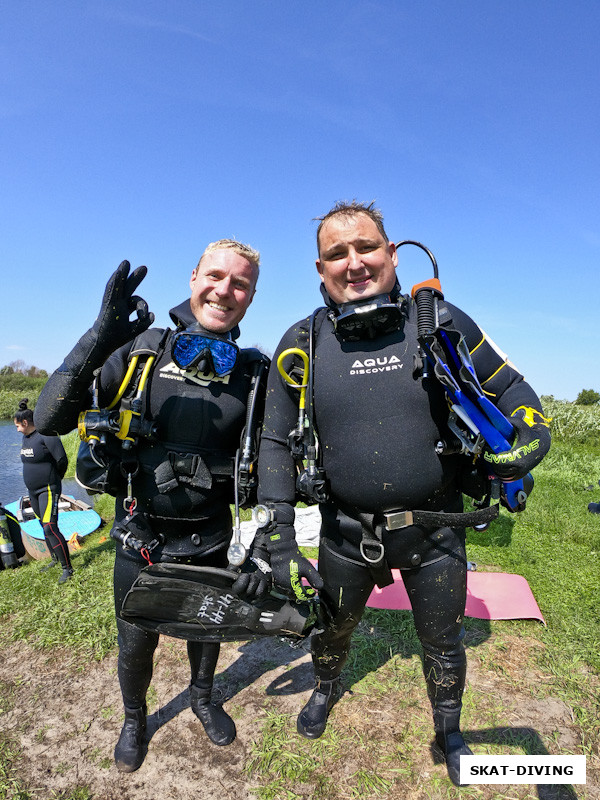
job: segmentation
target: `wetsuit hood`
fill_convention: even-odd
[[[196,324],[199,330],[203,330],[210,335],[212,333],[201,326],[196,319],[191,309],[190,300],[189,298],[170,310],[169,314],[172,320],[179,329],[184,329]],[[240,335],[239,325],[235,325],[230,332],[231,337],[234,341],[238,339]]]

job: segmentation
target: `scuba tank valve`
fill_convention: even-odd
[[[4,568],[15,568],[20,566],[14,549],[14,545],[11,537],[6,516],[3,509],[0,506],[0,557]]]

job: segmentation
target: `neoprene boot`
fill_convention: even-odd
[[[236,728],[233,719],[226,713],[222,707],[211,703],[212,680],[198,680],[190,685],[190,704],[193,712],[201,722],[208,737],[215,745],[222,746],[229,745],[236,738]]]
[[[340,677],[329,681],[317,680],[316,686],[308,702],[299,714],[297,721],[297,732],[308,739],[317,739],[324,733],[330,711],[335,703],[341,697]]]
[[[435,744],[445,760],[449,777],[455,785],[460,786],[460,755],[472,755],[472,752],[465,743],[460,728],[461,703],[466,677],[466,660],[463,648],[459,647],[455,652],[442,655],[425,652],[423,665],[429,699],[432,705],[435,734]]]
[[[39,571],[40,573],[44,573],[48,571],[60,563],[54,554],[52,552],[50,561],[41,567]]]
[[[62,573],[58,580],[58,584],[63,584],[72,577],[73,573],[73,567],[63,567]]]
[[[114,751],[114,758],[117,769],[122,772],[128,773],[136,771],[142,764],[145,756],[143,739],[146,729],[146,706],[139,708],[125,708],[125,719],[120,736]]]
[[[473,755],[472,751],[466,744],[460,730],[460,720],[461,706],[456,709],[434,708],[433,712],[435,733],[435,742],[445,759],[449,777],[456,786],[469,785],[460,783],[460,756],[465,755]]]

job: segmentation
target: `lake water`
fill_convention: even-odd
[[[22,463],[20,457],[20,451],[23,437],[16,429],[13,421],[0,421],[0,504],[6,504],[14,501],[27,492],[22,475]],[[93,498],[73,479],[63,481],[62,488],[63,493],[68,494],[93,505]]]

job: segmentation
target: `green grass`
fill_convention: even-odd
[[[545,676],[544,683],[533,682],[527,689],[536,698],[554,697],[563,700],[572,711],[572,718],[579,731],[580,744],[576,750],[596,760],[600,741],[600,700],[597,690],[600,677],[598,590],[600,571],[600,517],[588,513],[587,502],[600,500],[600,453],[595,439],[574,424],[572,442],[566,441],[561,433],[548,456],[535,471],[535,487],[525,512],[514,516],[505,511],[485,532],[468,531],[467,551],[469,560],[478,563],[480,569],[518,573],[528,580],[548,626],[527,620],[501,621],[466,620],[468,655],[519,691],[523,691],[522,675],[504,668],[510,648],[505,642],[506,635],[541,645],[532,649],[530,667]],[[344,703],[364,703],[363,714],[391,703],[411,724],[386,741],[384,729],[361,741],[355,740],[352,726],[341,720],[329,726],[319,744],[294,741],[292,750],[293,721],[285,717],[270,716],[247,764],[258,785],[254,792],[262,799],[299,796],[292,791],[297,784],[310,785],[314,798],[402,796],[407,785],[423,788],[419,775],[423,744],[431,737],[430,715],[424,695],[419,646],[410,612],[367,610],[353,638],[353,647],[343,674],[344,685],[351,687],[352,698]],[[506,727],[506,708],[502,697],[492,697],[474,687],[465,695],[464,728],[506,731],[488,742],[484,738],[475,748],[480,753],[508,752],[532,755],[552,752],[552,743],[525,729],[515,730]],[[361,750],[361,767],[338,788],[326,783],[340,757],[334,745],[341,730],[345,733],[342,758]],[[445,780],[428,780],[428,797],[456,797]],[[479,788],[460,790],[463,796],[480,796]],[[521,787],[515,798],[538,797]],[[370,750],[376,743],[383,755]],[[485,797],[505,797],[493,792]]]
[[[65,477],[68,478],[73,478],[75,475],[76,459],[79,446],[81,441],[77,429],[62,437],[61,438],[62,442],[69,460],[69,465]]]
[[[40,573],[40,562],[33,562],[18,569],[0,572],[0,636],[13,640],[24,640],[36,648],[67,648],[73,658],[79,658],[83,667],[90,657],[100,661],[116,644],[116,632],[112,596],[112,569],[114,562],[114,545],[112,541],[99,542],[108,533],[105,529],[90,535],[83,549],[72,556],[74,575],[66,584],[58,586],[56,570]]]
[[[20,751],[18,745],[13,741],[0,733],[0,800],[32,800],[33,796],[27,789],[19,777],[19,763],[21,759]]]
[[[541,637],[548,644],[561,650],[561,658],[581,660],[600,673],[600,655],[597,648],[600,637],[600,621],[597,611],[600,564],[600,517],[589,513],[587,507],[589,500],[600,499],[600,487],[597,482],[600,471],[600,456],[587,453],[582,446],[573,446],[558,442],[535,472],[535,486],[524,513],[511,515],[503,511],[499,520],[483,533],[470,530],[466,541],[469,560],[496,567],[501,571],[518,573],[527,579],[548,625]],[[585,487],[594,485],[595,492]]]

